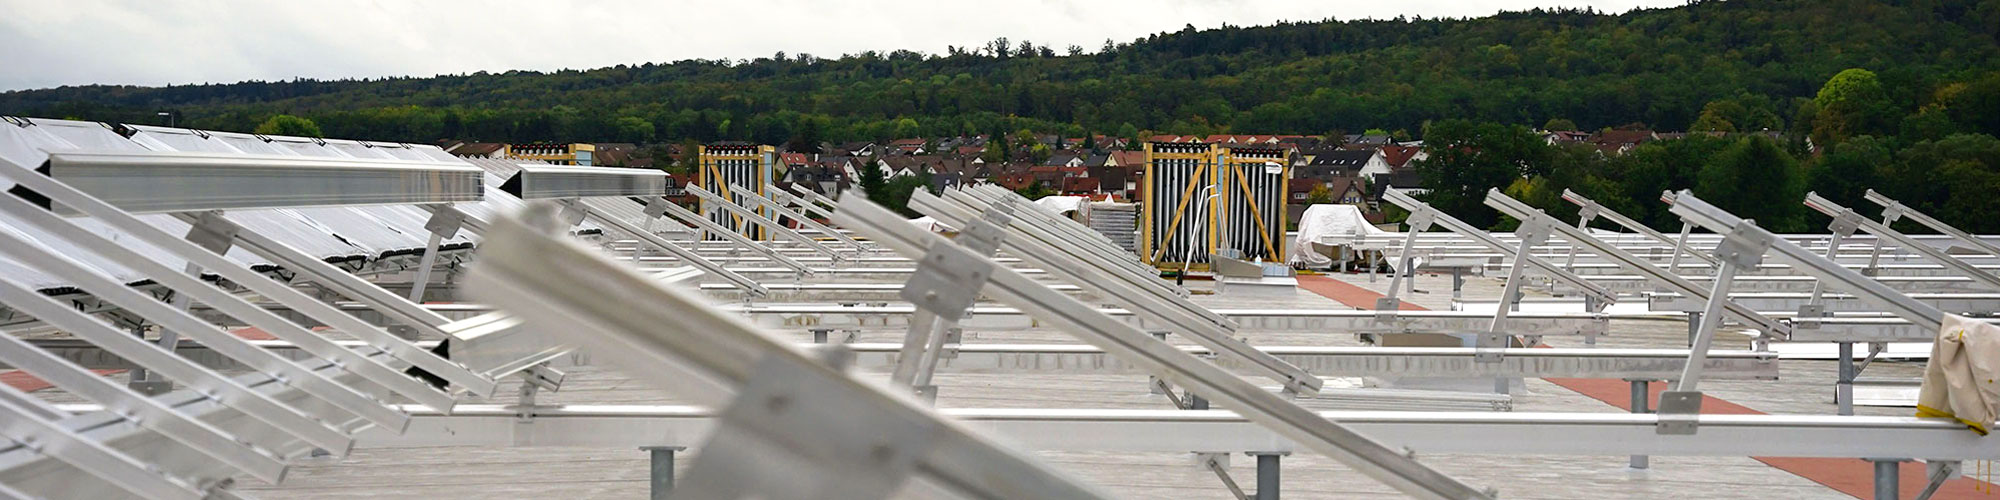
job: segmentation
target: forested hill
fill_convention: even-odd
[[[1168,33],[1102,47],[1044,47],[1031,41],[1003,40],[933,55],[901,51],[826,59],[798,53],[746,61],[687,61],[548,73],[520,72],[368,80],[263,82],[165,87],[88,86],[0,93],[0,114],[154,123],[158,110],[178,111],[182,126],[247,131],[276,113],[308,116],[329,136],[418,142],[446,138],[498,141],[649,141],[739,139],[778,144],[805,134],[833,141],[1016,131],[1083,133],[1320,133],[1378,128],[1416,132],[1430,119],[1455,118],[1533,125],[1560,117],[1585,129],[1641,123],[1660,130],[1686,130],[1711,102],[1722,102],[1734,129],[1783,129],[1829,77],[1848,67],[1873,70],[1899,109],[1921,108],[1944,86],[2000,70],[2000,0],[1818,1],[1739,0],[1692,2],[1687,6],[1610,15],[1583,11],[1528,11],[1467,20],[1410,19],[1307,22]]]

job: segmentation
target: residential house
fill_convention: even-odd
[[[889,155],[921,155],[929,153],[926,149],[927,141],[921,138],[910,138],[906,139],[899,139],[891,141],[886,149]]]
[[[1649,130],[1604,130],[1591,135],[1586,141],[1605,155],[1621,155],[1643,143],[1658,139],[1657,135]]]
[[[1542,136],[1548,144],[1553,145],[1579,143],[1585,142],[1590,138],[1591,134],[1587,132],[1577,131],[1544,131]]]
[[[877,156],[881,151],[881,147],[872,142],[864,141],[852,142],[836,145],[826,151],[844,156]]]
[[[446,152],[456,156],[468,158],[505,158],[506,143],[482,143],[454,141],[443,146]]]

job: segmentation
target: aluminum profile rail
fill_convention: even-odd
[[[1981,239],[1974,235],[1950,225],[1868,188],[1864,194],[1864,198],[1883,207],[1885,224],[1890,224],[1899,218],[1907,218],[1933,230],[1937,231],[1969,245],[1978,250],[1994,256],[2000,256],[2000,247]]]
[[[1080,245],[1109,262],[1116,263],[1143,275],[1158,276],[1158,270],[1143,264],[1133,252],[1123,249],[1095,230],[1057,213],[1013,192],[995,186],[981,185],[946,193],[945,198],[966,202],[959,195],[974,199],[979,199],[990,205],[1017,205],[1027,207],[1018,211],[1022,217],[1033,221],[1046,231],[1068,236],[1073,245]],[[1157,286],[1166,286],[1166,281],[1154,280]],[[1182,289],[1180,295],[1187,295]]]
[[[340,362],[348,371],[410,400],[440,411],[449,411],[456,402],[451,396],[382,363],[362,355],[259,306],[144,256],[127,246],[81,228],[10,196],[0,196],[0,211],[45,232],[102,256],[115,260],[167,287],[200,302],[205,307],[219,310],[248,325],[256,327],[277,338],[297,344],[300,348],[319,358]],[[375,423],[393,429],[403,429],[408,419],[404,416],[396,420],[379,420]]]
[[[1099,268],[1126,283],[1230,330],[1236,327],[1234,323],[1186,300],[1187,291],[1159,278],[1157,269],[1141,266],[1135,255],[1128,253],[1107,253],[1089,250],[1075,243],[1079,239],[1070,234],[1075,228],[1066,228],[1058,221],[1038,220],[1030,213],[1020,217],[1010,217],[1007,224],[1009,228],[1056,248],[1078,260]],[[1021,201],[994,203],[978,198],[965,191],[947,193],[941,201],[953,202],[961,211],[960,222],[969,221],[970,215],[998,210],[1010,213],[1031,211],[1014,207],[1034,204]],[[924,193],[925,206],[944,206],[929,202],[937,199]]]
[[[1684,349],[1566,348],[1524,349],[1511,354],[1499,363],[1474,363],[1472,348],[1341,346],[1265,346],[1258,349],[1318,374],[1330,376],[1378,376],[1463,378],[1504,376],[1537,378],[1556,377],[1669,379],[1680,374],[1688,352]],[[956,345],[953,357],[938,360],[938,373],[983,374],[1052,374],[1143,375],[1148,373],[1093,346],[1077,344],[971,344]],[[1758,380],[1775,380],[1780,374],[1779,354],[1768,351],[1715,351],[1708,357],[1704,373],[1711,378]],[[134,365],[84,341],[59,338],[22,341],[58,359],[85,369],[128,369]],[[896,367],[901,343],[846,343],[841,345],[855,354],[851,367],[858,371],[887,373]],[[199,344],[181,344],[175,353],[211,369],[238,369],[242,365]],[[296,359],[309,357],[292,344],[278,339],[251,342],[280,356]],[[1255,375],[1255,369],[1236,360],[1216,358],[1212,362],[1236,374]],[[1215,351],[1199,346],[1175,346],[1191,355],[1211,359]],[[339,341],[342,345],[360,349],[366,345],[355,341]],[[557,366],[580,361],[573,358],[550,361]],[[803,343],[800,348],[811,348],[820,344]],[[454,342],[453,358],[461,358]],[[12,366],[0,357],[0,367]]]
[[[494,380],[473,373],[460,365],[418,348],[407,341],[342,312],[337,308],[224,256],[187,240],[170,234],[83,192],[31,171],[0,166],[0,177],[15,182],[17,186],[84,214],[108,226],[182,258],[268,299],[282,304],[322,323],[369,342],[375,347],[477,394],[490,394],[496,384]],[[324,267],[341,276],[353,277],[307,255],[303,260]]]
[[[1542,211],[1512,198],[1496,189],[1489,189],[1483,203],[1521,221],[1538,220],[1548,222],[1547,226],[1575,245],[1585,248],[1684,296],[1707,300],[1713,292],[1728,295],[1728,290],[1713,290],[1703,287],[1684,277],[1655,267],[1644,259],[1590,235],[1584,230],[1562,224]],[[1789,338],[1790,326],[1761,314],[1734,301],[1726,301],[1723,310],[1732,319],[1780,339]]]
[[[332,403],[346,411],[388,428],[401,430],[408,421],[407,415],[394,411],[375,398],[322,377],[299,365],[250,344],[245,340],[210,324],[180,309],[121,283],[65,256],[57,254],[0,230],[0,254],[42,270],[67,277],[77,287],[128,312],[204,344],[266,375],[284,379],[304,392]]]
[[[791,219],[828,237],[836,240],[858,251],[864,250],[864,246],[858,241],[830,227],[791,209],[785,205],[774,200],[758,194],[751,189],[733,184],[729,186],[733,194],[740,196],[783,217]],[[782,197],[789,196],[781,190],[774,189],[767,184],[766,189],[776,197]]]
[[[63,427],[54,420],[58,417],[21,405],[19,401],[36,398],[10,386],[0,385],[0,412],[0,436],[17,443],[32,443],[35,453],[55,458],[137,497],[145,498],[199,500],[208,496],[205,492],[188,483],[154,471],[148,466],[123,453]],[[33,498],[1,484],[0,492],[8,493],[11,498]]]
[[[1915,240],[1900,232],[1894,230],[1883,224],[1862,217],[1851,209],[1841,206],[1814,193],[1807,193],[1804,204],[1817,211],[1845,222],[1850,222],[1878,237],[1893,240],[1907,249],[1923,256],[1959,274],[1973,279],[1990,289],[2000,289],[2000,276],[1986,272],[1937,248]]]
[[[1303,446],[1341,462],[1370,477],[1404,493],[1420,498],[1443,499],[1494,498],[1494,492],[1479,490],[1415,461],[1409,456],[1266,391],[1214,365],[1209,364],[1152,337],[1144,331],[1095,311],[1092,307],[1065,296],[1001,266],[991,264],[983,292],[1019,307],[1075,336],[1176,385],[1186,387]],[[909,257],[954,246],[948,239],[913,226],[892,212],[860,198],[851,198],[837,206],[835,221]]]
[[[799,243],[831,258],[836,262],[844,261],[846,256],[809,237],[803,235],[755,211],[732,202],[717,194],[704,190],[697,186],[684,186],[686,191],[744,220]]]
[[[419,162],[397,160],[345,159],[180,152],[105,152],[53,152],[39,170],[47,175],[131,213],[157,213],[202,210],[389,204],[449,203],[480,200],[483,194],[481,170],[463,163]]]
[[[815,270],[800,261],[750,239],[713,221],[664,198],[649,199],[649,213],[657,213],[671,217],[702,231],[716,235],[734,243],[739,247],[756,253],[803,276],[812,276],[816,274]],[[685,260],[689,259],[682,254],[711,262],[722,260],[699,257],[696,251],[682,248],[677,248],[669,252]],[[668,245],[672,244],[661,238],[653,235],[651,238],[641,237],[643,241],[656,241]]]
[[[1124,282],[1126,275],[1102,266],[1093,265],[1089,258],[1066,253],[1063,246],[1042,240],[1039,235],[1015,226],[1015,232],[997,242],[1001,248],[1044,269],[1057,271],[1069,276],[1071,281],[1146,318],[1166,326],[1166,330],[1181,334],[1202,345],[1244,363],[1258,367],[1257,374],[1279,381],[1287,391],[1307,395],[1316,393],[1324,382],[1305,370],[1256,349],[1233,336],[1233,331],[1210,318],[1221,319],[1213,313],[1175,296],[1148,295],[1146,289]],[[970,227],[975,218],[972,211],[945,205],[942,200],[926,193],[917,193],[909,200],[912,207],[955,227]],[[1195,314],[1195,309],[1207,314]]]
[[[1683,248],[1684,242],[1670,237],[1636,220],[1626,216],[1566,188],[1561,195],[1562,199],[1577,205],[1584,210],[1611,221],[1623,227],[1633,230],[1650,238],[1675,248],[1679,254],[1691,255],[1713,265],[1719,263],[1714,257],[1691,248]]]
[[[1939,328],[1943,313],[1939,309],[1915,300],[1872,279],[1812,252],[1792,242],[1772,236],[1771,252],[1797,269],[1818,277],[1838,289],[1846,290],[1904,320],[1933,332]],[[1745,220],[1695,197],[1691,192],[1684,190],[1676,192],[1670,212],[1689,222],[1715,232],[1725,234],[1741,230],[1755,234],[1770,235],[1768,231],[1750,224],[1745,224]]]
[[[518,165],[520,170],[502,183],[501,190],[522,199],[552,199],[643,196],[659,196],[665,194],[668,178],[664,171],[646,168],[620,168],[549,165],[525,163]]]
[[[521,223],[498,222],[480,262],[467,279],[489,301],[535,324],[571,334],[597,356],[639,378],[733,414],[710,439],[739,438],[748,446],[716,447],[690,470],[686,490],[718,495],[803,497],[819,486],[828,497],[848,498],[871,486],[886,495],[911,474],[947,488],[987,498],[1100,498],[1104,495],[1017,452],[996,445],[965,426],[939,417],[920,403],[843,373],[836,365],[783,342],[740,319],[714,311],[705,298],[664,285],[578,245],[536,233]],[[767,419],[802,419],[821,425],[780,425]],[[842,412],[837,419],[812,419],[819,412]],[[787,467],[769,467],[761,460],[783,460]],[[849,432],[826,428],[827,422],[840,422]],[[585,290],[619,290],[616,294],[576,293]]]
[[[1556,265],[1529,254],[1525,255],[1519,254],[1514,246],[1510,246],[1482,230],[1437,210],[1398,189],[1392,187],[1385,190],[1382,198],[1413,212],[1426,211],[1434,213],[1434,223],[1444,226],[1448,230],[1468,237],[1495,250],[1510,259],[1525,259],[1530,264],[1558,280],[1566,283],[1597,299],[1599,304],[1606,306],[1617,302],[1617,296],[1602,287]]]
[[[1705,433],[1683,436],[1656,436],[1652,431],[1658,415],[1637,413],[1321,411],[1315,417],[1339,421],[1395,445],[1442,454],[1596,456],[1627,455],[1742,457],[1750,456],[1854,458],[1911,457],[1933,460],[2000,460],[2000,437],[1971,435],[1963,425],[1946,419],[1874,416],[1782,415],[1699,415]],[[945,415],[981,427],[1031,450],[1178,454],[1192,449],[1236,452],[1297,451],[1306,449],[1255,421],[1224,410],[1199,411],[1136,409],[997,409],[957,408],[938,410]],[[701,407],[673,405],[577,406],[537,410],[531,432],[520,431],[517,410],[501,404],[471,406],[454,416],[419,414],[418,427],[456,432],[421,432],[363,440],[363,447],[504,446],[563,447],[592,446],[629,448],[634,445],[697,445],[692,440],[714,425],[714,412]]]

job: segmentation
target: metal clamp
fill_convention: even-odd
[[[1657,414],[1656,433],[1663,435],[1694,435],[1698,427],[1698,418],[1704,395],[1698,391],[1663,391],[1660,396],[1659,408]]]
[[[942,318],[960,318],[976,300],[991,274],[993,264],[970,249],[959,245],[934,244],[929,248],[899,295],[903,299]]]
[[[986,256],[994,255],[999,249],[1007,234],[1005,226],[1011,217],[998,211],[988,212],[984,219],[977,219],[969,220],[959,233],[959,237],[954,240],[957,244]]]
[[[231,248],[236,237],[241,230],[240,226],[223,216],[222,212],[213,210],[201,212],[195,215],[185,239],[205,249],[218,254],[224,254]]]
[[[447,205],[440,205],[438,209],[431,211],[431,217],[425,222],[424,228],[440,238],[453,238],[463,226],[466,219],[466,215],[454,207]]]
[[[1773,235],[1756,227],[1754,222],[1746,219],[1723,236],[1722,240],[1714,252],[1714,256],[1744,270],[1755,269],[1762,261],[1764,255],[1773,244]]]

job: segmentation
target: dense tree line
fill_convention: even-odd
[[[1449,118],[1532,125],[1559,118],[1587,130],[1638,122],[1664,130],[1795,130],[1801,112],[1815,113],[1814,91],[1843,68],[1872,68],[1879,76],[1879,98],[1905,108],[1924,102],[1945,83],[2000,66],[2000,0],[1819,1],[1738,0],[1608,15],[1585,10],[1533,10],[1472,19],[1329,20],[1163,33],[1124,43],[1108,41],[1095,53],[999,39],[980,47],[953,47],[944,54],[872,52],[831,59],[784,53],[753,60],[692,60],[545,73],[524,71],[367,80],[254,82],[163,87],[89,86],[0,93],[0,113],[151,123],[157,110],[177,110],[186,126],[246,131],[281,113],[310,118],[330,136],[418,142],[432,140],[637,142],[736,139],[770,144],[964,134],[1023,129],[1064,133],[1317,133],[1371,129],[1420,131],[1427,121]]]
[[[1971,81],[1941,82],[1937,91],[1912,105],[1894,102],[1874,72],[1850,68],[1830,78],[1797,115],[1799,125],[1790,134],[1713,132],[1644,143],[1623,154],[1605,154],[1589,143],[1550,144],[1525,126],[1466,120],[1439,120],[1425,130],[1430,157],[1417,163],[1432,205],[1482,227],[1507,228],[1517,223],[1482,205],[1487,189],[1496,189],[1566,220],[1575,220],[1577,207],[1560,199],[1563,189],[1573,190],[1661,230],[1675,230],[1681,223],[1659,200],[1662,191],[1688,189],[1701,198],[1779,232],[1823,232],[1829,218],[1806,209],[1801,202],[1808,191],[1870,216],[1881,208],[1863,197],[1870,188],[1959,227],[1981,233],[2000,232],[2000,150],[2000,74],[1988,74]],[[1743,118],[1718,114],[1703,121],[1722,124]],[[1913,232],[1931,231],[1905,220],[1897,229]],[[1706,104],[1704,115],[1721,108],[1726,99]]]

